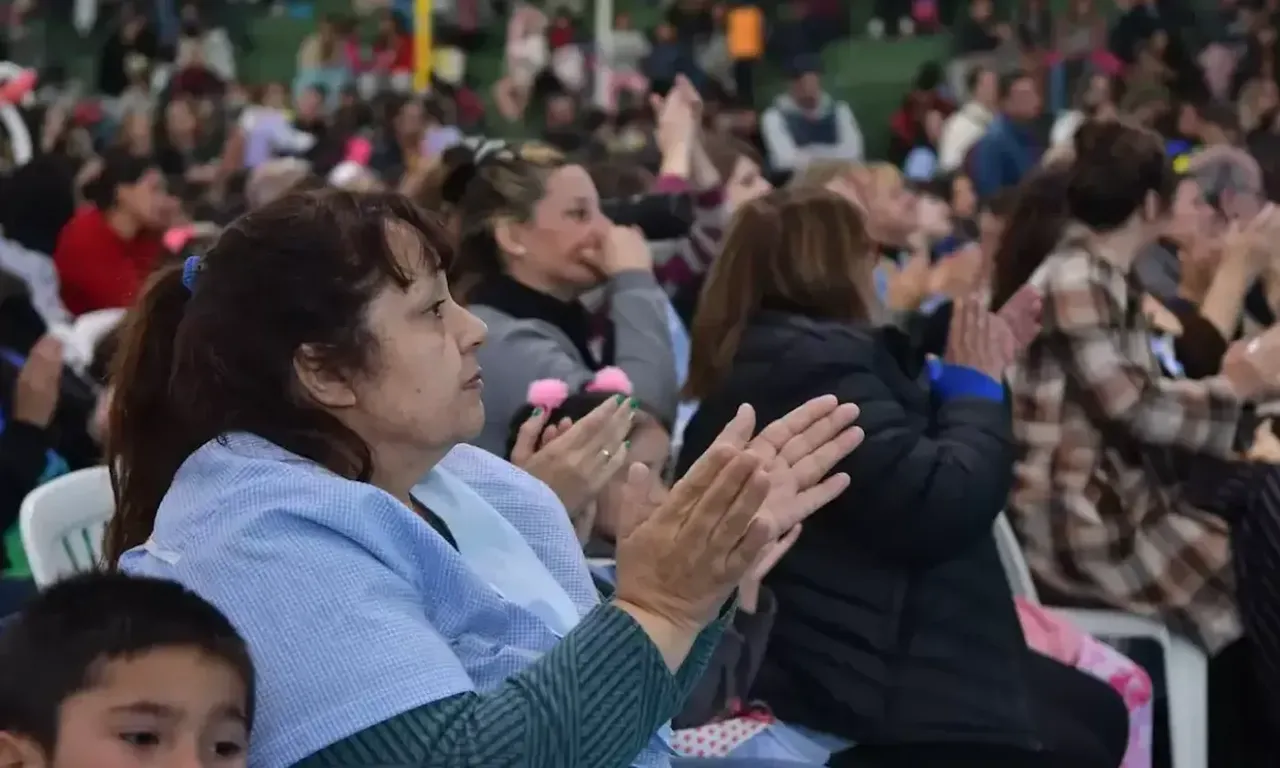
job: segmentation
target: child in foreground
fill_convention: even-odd
[[[91,573],[71,578],[50,587],[0,631],[0,766],[7,768],[122,768],[196,766],[203,768],[245,768],[253,703],[253,670],[246,645],[222,613],[177,583],[108,573]]]

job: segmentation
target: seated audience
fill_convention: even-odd
[[[848,103],[836,100],[822,88],[817,57],[805,57],[796,62],[788,91],[778,96],[761,118],[761,128],[770,167],[776,171],[795,171],[816,160],[837,160],[860,162],[864,156],[863,135]]]
[[[242,768],[248,764],[248,746],[255,715],[253,663],[244,641],[224,615],[196,595],[174,582],[89,572],[49,587],[0,632],[0,764],[22,768],[128,766],[212,766]]]
[[[68,311],[75,315],[101,309],[129,306],[161,253],[162,245],[159,234],[171,224],[176,208],[175,201],[166,194],[163,175],[149,158],[134,157],[118,150],[104,158],[100,173],[85,186],[84,193],[89,204],[77,211],[60,232],[53,256],[60,282],[62,300]]]
[[[969,101],[945,119],[938,145],[938,169],[942,172],[962,171],[972,173],[971,163],[966,162],[971,150],[985,134],[996,117],[999,101],[1000,82],[998,74],[992,69],[985,67],[975,67],[969,71],[968,87]]]
[[[902,104],[890,119],[891,136],[888,157],[889,161],[902,166],[911,150],[923,144],[932,144],[936,147],[939,132],[936,128],[931,141],[926,141],[929,132],[928,123],[931,115],[935,115],[939,125],[955,110],[955,105],[942,91],[942,69],[936,62],[926,62],[916,74],[912,89],[904,96]]]
[[[1079,138],[1064,197],[1070,222],[1054,250],[1028,280],[1044,293],[1044,328],[1009,374],[1019,459],[1008,511],[1022,538],[1029,565],[1049,599],[1075,604],[1107,606],[1159,619],[1209,651],[1215,726],[1238,724],[1249,671],[1234,594],[1227,514],[1206,507],[1186,488],[1185,479],[1241,457],[1252,443],[1258,423],[1253,403],[1277,396],[1280,360],[1261,352],[1269,345],[1238,343],[1226,355],[1221,374],[1194,382],[1165,377],[1131,268],[1138,250],[1162,233],[1178,182],[1157,136],[1119,123],[1099,123]],[[1235,740],[1229,736],[1213,745],[1215,754]],[[1225,728],[1211,727],[1211,737],[1230,733]]]
[[[970,173],[980,197],[989,197],[1004,188],[1016,186],[1028,172],[1038,164],[1045,149],[1034,124],[1041,116],[1042,101],[1036,80],[1027,73],[1018,72],[1002,78],[1000,85],[1000,113],[974,147]]]
[[[452,275],[459,297],[488,325],[489,340],[477,357],[492,377],[485,391],[485,427],[475,444],[501,455],[512,416],[523,405],[530,382],[552,377],[581,388],[599,369],[610,365],[624,369],[635,388],[636,397],[669,420],[675,416],[679,387],[668,328],[667,297],[656,278],[650,249],[638,229],[613,226],[600,210],[597,192],[587,172],[550,148],[538,145],[494,148],[459,164],[443,185],[455,190],[461,230],[460,257]],[[695,105],[686,86],[678,85],[664,104],[665,130],[658,133],[663,156],[663,175],[691,176],[698,127],[693,116]],[[596,324],[581,298],[603,285],[608,298],[607,318]],[[694,186],[706,189],[721,185],[715,169],[709,161],[695,163],[709,179]]]
[[[768,419],[821,392],[858,405],[866,443],[836,466],[850,476],[850,488],[808,520],[796,543],[766,578],[779,610],[753,693],[785,721],[858,745],[834,757],[828,765],[937,766],[1117,767],[1126,749],[1128,719],[1121,700],[1106,684],[1027,649],[991,530],[1012,483],[1012,435],[1000,379],[1006,366],[1037,329],[1038,297],[1025,291],[998,316],[970,298],[958,302],[944,357],[928,365],[906,336],[881,323],[885,315],[872,286],[877,257],[860,215],[844,197],[823,189],[787,189],[749,203],[739,212],[718,260],[713,264],[695,322],[688,394],[702,401],[684,436],[677,475],[714,442],[716,434],[746,402]]]
[[[338,19],[327,16],[320,19],[315,32],[304,40],[297,54],[296,74],[293,86],[295,96],[314,86],[322,86],[329,94],[336,94],[353,81],[354,74],[353,69],[360,64],[354,40],[343,40],[342,22]]]
[[[629,467],[628,495],[643,521],[617,544],[618,576],[613,601],[600,606],[565,511],[591,496],[627,463],[625,439],[636,411],[619,396],[568,428],[527,463],[542,481],[481,450],[455,445],[474,438],[485,422],[476,352],[486,336],[483,323],[452,299],[444,276],[453,256],[449,232],[401,196],[324,191],[294,195],[250,212],[230,225],[207,252],[156,272],[122,333],[109,429],[118,496],[103,556],[124,571],[174,579],[224,611],[248,641],[258,673],[251,764],[268,768],[305,764],[372,768],[427,754],[441,766],[667,765],[662,724],[678,711],[730,618],[726,602],[752,561],[847,482],[843,473],[821,480],[856,443],[851,411],[819,398],[754,437],[755,416],[746,408],[684,480],[662,495],[642,465]]]
[[[696,744],[700,735],[705,749],[707,738],[701,726],[751,716],[766,710],[750,701],[749,694],[765,650],[776,611],[772,594],[762,584],[763,578],[794,543],[802,527],[798,525],[757,561],[738,585],[738,610],[697,685],[672,723]],[[512,420],[507,457],[514,463],[524,466],[538,448],[556,439],[560,424],[580,421],[611,397],[631,394],[630,382],[619,368],[605,368],[581,392],[571,393],[566,382],[548,379],[535,382],[529,388],[529,404]],[[592,575],[603,596],[612,595],[617,574],[611,563],[617,544],[639,521],[626,503],[626,479],[616,476],[580,510],[567,510],[588,556],[593,558]],[[723,732],[729,742],[716,751],[726,755],[783,758],[824,763],[830,753],[777,722],[761,730],[744,727]],[[670,458],[671,429],[638,400],[637,416],[629,433],[629,460],[644,464],[653,477],[664,478]]]

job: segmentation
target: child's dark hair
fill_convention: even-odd
[[[607,389],[587,389],[577,393],[569,394],[552,407],[546,423],[555,424],[566,418],[576,423],[608,400],[626,392],[611,391]],[[532,417],[535,411],[543,406],[530,402],[517,409],[510,424],[508,438],[504,455],[509,458],[514,448],[521,426]],[[637,400],[639,410],[648,415],[670,432],[673,425],[654,411],[651,406]],[[564,387],[563,382],[543,382],[535,382],[534,387],[549,383]]]
[[[0,730],[30,738],[51,755],[56,745],[60,706],[70,697],[95,685],[105,663],[119,659],[131,659],[161,648],[193,648],[233,668],[246,685],[246,728],[253,722],[254,674],[248,647],[225,616],[208,603],[176,582],[104,572],[94,572],[71,577],[46,589],[0,632]]]

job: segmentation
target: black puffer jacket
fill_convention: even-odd
[[[704,451],[743,401],[754,405],[762,426],[812,397],[831,393],[859,405],[867,440],[837,468],[850,474],[852,487],[807,522],[799,541],[767,578],[779,608],[765,661],[752,694],[770,704],[782,719],[868,744],[959,742],[1036,747],[1023,667],[1028,652],[994,542],[992,526],[1008,495],[1014,461],[1007,405],[996,400],[962,396],[942,401],[931,392],[920,352],[899,332],[809,319],[798,314],[762,313],[747,329],[727,380],[718,393],[704,401],[686,433],[678,467],[680,474]]]

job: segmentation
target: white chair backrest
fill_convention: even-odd
[[[100,466],[78,470],[54,479],[30,492],[21,505],[19,522],[22,541],[35,581],[41,588],[63,577],[92,569],[100,560],[105,527],[114,510],[114,500],[108,467]]]
[[[1035,603],[1039,602],[1034,580],[1014,530],[1005,512],[1001,512],[994,525],[994,533],[999,555],[1012,591],[1013,595]]]

